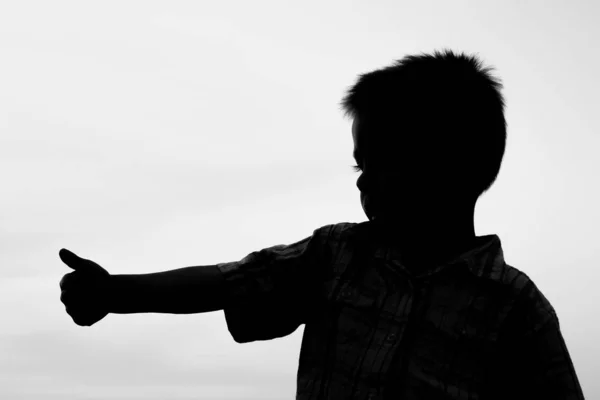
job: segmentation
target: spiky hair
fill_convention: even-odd
[[[501,93],[502,83],[490,73],[494,68],[484,66],[475,55],[455,54],[452,50],[446,49],[432,54],[408,55],[387,67],[359,75],[355,84],[348,89],[340,104],[345,117],[369,118],[371,122],[368,134],[371,140],[379,143],[380,156],[393,158],[395,149],[406,148],[416,157],[426,160],[427,165],[462,183],[461,188],[478,197],[489,189],[495,181],[501,166],[506,144],[506,123],[504,115],[505,102]]]

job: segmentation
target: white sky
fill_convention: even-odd
[[[596,23],[600,6],[596,2],[520,1],[303,1],[105,2],[3,2],[0,6],[0,296],[0,399],[293,399],[303,326],[287,338],[242,345],[235,343],[228,332],[222,311],[195,315],[144,314],[110,316],[91,328],[75,326],[59,300],[59,279],[70,270],[57,257],[63,246],[115,273],[145,273],[238,260],[254,250],[300,240],[327,223],[366,221],[360,205],[352,164],[351,121],[344,119],[337,104],[359,74],[384,66],[405,55],[444,47],[477,54],[495,68],[505,85],[509,134],[505,160],[496,185],[479,201],[476,213],[476,234],[499,234],[507,262],[529,275],[555,307],[586,397],[600,396],[600,384],[597,378],[600,329],[597,319],[599,191],[598,123],[600,57],[595,44],[600,37]]]

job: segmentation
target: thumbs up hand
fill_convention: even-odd
[[[93,261],[81,258],[73,253],[66,249],[61,249],[58,254],[62,261],[74,271],[64,275],[59,284],[61,289],[60,301],[65,305],[66,311],[77,325],[82,326],[91,326],[103,318],[108,314],[108,302],[110,275],[107,271]]]

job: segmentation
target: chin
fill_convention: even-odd
[[[377,215],[375,211],[368,207],[363,206],[363,210],[365,214],[369,221],[372,221],[376,219],[376,215]]]
[[[369,221],[373,221],[376,219],[377,215],[373,210],[368,209],[364,209],[365,214]]]

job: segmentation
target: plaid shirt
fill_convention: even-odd
[[[547,299],[526,274],[505,263],[499,237],[495,235],[479,236],[477,246],[450,262],[416,276],[399,263],[399,251],[394,247],[380,245],[369,233],[373,222],[341,223],[319,227],[308,237],[291,245],[278,245],[253,252],[240,261],[217,264],[225,279],[229,303],[224,309],[228,329],[236,343],[275,339],[293,333],[301,324],[305,324],[297,376],[297,400],[348,399],[383,400],[450,399],[584,399],[581,387],[560,329],[558,317]]]

